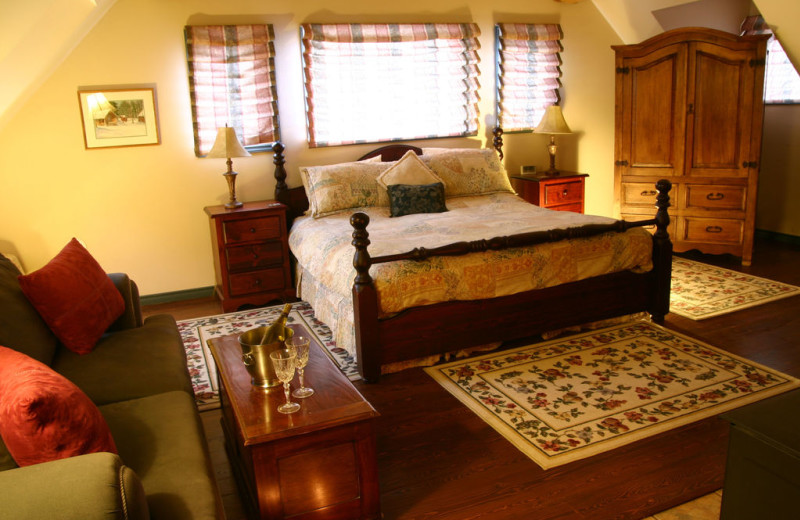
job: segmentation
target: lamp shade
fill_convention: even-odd
[[[211,158],[221,158],[246,157],[251,155],[242,145],[236,135],[234,128],[226,126],[218,129],[218,133],[211,150],[207,153],[206,157]]]
[[[535,129],[534,132],[548,134],[567,134],[572,133],[563,116],[560,106],[556,105],[552,105],[547,107],[545,112],[539,124]]]

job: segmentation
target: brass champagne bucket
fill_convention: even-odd
[[[263,326],[243,332],[238,338],[242,351],[242,360],[251,378],[251,385],[262,387],[273,387],[281,384],[275,373],[269,356],[271,352],[285,348],[285,342],[281,341],[265,344],[260,343],[269,326]],[[292,337],[293,329],[286,327],[287,337]]]

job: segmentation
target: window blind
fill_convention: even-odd
[[[741,28],[742,35],[763,34],[771,34],[767,47],[767,60],[765,72],[765,103],[781,104],[800,103],[800,76],[783,49],[777,38],[761,16],[750,16],[743,21]]]
[[[537,126],[548,106],[559,102],[560,70],[561,61],[559,53],[563,50],[560,41],[563,35],[559,24],[504,24],[496,24],[497,70],[497,106],[498,124],[504,132],[532,130]]]
[[[478,128],[479,29],[476,24],[305,24],[301,26],[303,48],[308,134],[309,147],[317,147],[361,143],[437,137],[475,135]]]
[[[213,26],[185,26],[185,37],[196,156],[203,156],[212,148],[218,129],[227,125],[235,129],[238,137],[249,151],[267,149],[271,143],[279,139],[277,96],[275,84],[274,49],[274,33],[271,25],[217,25]]]

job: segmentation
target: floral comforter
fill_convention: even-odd
[[[647,231],[637,227],[624,233],[610,233],[588,238],[451,257],[439,257],[420,262],[404,261],[373,265],[370,272],[375,282],[381,315],[396,313],[410,307],[431,304],[443,301],[484,299],[552,286],[624,270],[643,272],[652,269],[652,237]],[[371,243],[368,249],[371,256],[401,253],[420,246],[430,248],[461,241],[470,241],[527,232],[614,221],[610,218],[547,210],[530,204],[509,192],[447,199],[448,212],[410,215],[391,219],[387,207],[360,208],[371,218],[367,229]],[[311,304],[317,317],[331,327],[337,346],[354,355],[355,346],[353,322],[352,285],[354,279],[351,212],[345,211],[317,219],[306,217],[296,220],[289,237],[290,247],[298,262],[298,296]]]

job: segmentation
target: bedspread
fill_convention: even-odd
[[[527,247],[449,257],[438,257],[423,261],[403,261],[372,265],[370,272],[375,282],[381,315],[396,313],[406,308],[445,301],[483,299],[548,287],[623,270],[642,272],[652,269],[652,237],[646,230],[636,228],[623,233],[609,233],[587,238],[568,240]],[[548,210],[530,204],[509,193],[447,199],[448,212],[410,215],[390,219],[388,207],[374,207],[358,209],[369,215],[370,255],[375,256],[405,252],[417,247],[431,248],[461,241],[470,241],[527,232],[614,221],[609,218]],[[330,326],[338,346],[354,354],[352,287],[354,278],[351,215],[349,211],[316,219],[308,217],[298,219],[293,226],[289,238],[290,247],[298,262],[298,296],[312,304],[318,318]]]

